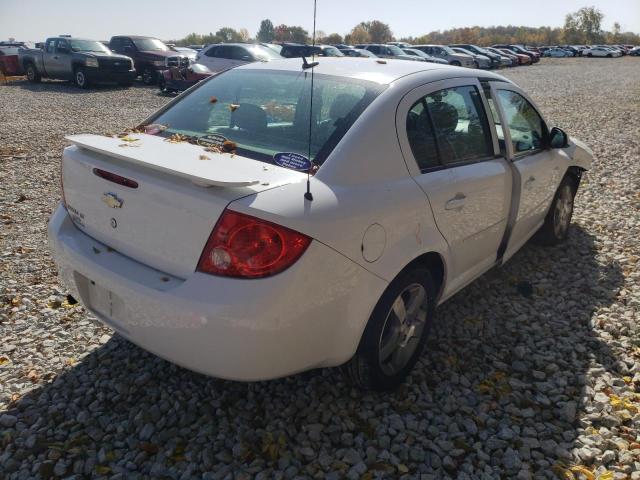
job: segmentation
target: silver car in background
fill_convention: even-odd
[[[282,56],[272,49],[258,44],[229,43],[223,44],[213,44],[205,47],[197,54],[196,63],[204,65],[214,72],[220,72],[241,65],[254,62],[266,62],[278,59],[282,59]]]
[[[475,68],[475,63],[473,57],[469,55],[457,53],[447,46],[441,45],[416,45],[412,47],[434,57],[446,60],[450,65],[467,67],[471,68]]]
[[[423,59],[428,62],[442,64],[449,64],[446,60],[439,58],[434,57],[414,48],[401,48],[406,54],[418,57]]]
[[[475,67],[482,69],[491,69],[491,59],[486,56],[477,54],[466,49],[459,47],[451,47],[457,53],[469,55],[474,59]]]

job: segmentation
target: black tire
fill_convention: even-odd
[[[37,83],[41,82],[41,76],[33,63],[28,63],[26,66],[25,71],[28,81],[32,83]]]
[[[542,245],[551,246],[559,244],[566,240],[568,234],[573,212],[574,199],[577,189],[576,181],[569,176],[565,176],[557,190],[543,224],[534,237],[535,243]]]
[[[158,78],[158,86],[160,90],[160,92],[164,94],[168,93],[168,91],[166,85],[166,80],[163,75],[159,75]]]
[[[413,368],[421,355],[434,316],[436,297],[436,291],[430,272],[424,268],[417,267],[400,274],[387,288],[376,305],[370,317],[354,357],[342,367],[344,374],[352,384],[363,389],[381,391],[392,389],[402,383]],[[421,305],[415,319],[415,323],[403,324],[394,307],[397,301],[408,301],[420,287],[424,293],[424,301]],[[383,358],[384,343],[395,344],[391,354]],[[405,314],[405,321],[410,317],[403,302],[402,310]],[[420,297],[414,297],[417,306]],[[400,365],[392,365],[396,360]]]
[[[607,54],[607,58],[612,58],[612,54]]]
[[[143,70],[142,75],[142,80],[145,85],[153,85],[157,83],[158,82],[158,78],[159,76],[156,71],[151,68],[147,67]]]
[[[588,57],[592,57],[593,56],[591,52],[590,51],[587,55]]]
[[[79,67],[74,70],[74,82],[79,88],[86,89],[90,86],[90,82],[87,76],[84,68]]]
[[[450,62],[450,65],[455,66],[461,66],[461,63],[459,61],[455,60]]]

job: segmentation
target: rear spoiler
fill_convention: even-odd
[[[207,152],[203,147],[187,143],[168,143],[164,138],[146,134],[129,134],[126,139],[89,134],[82,134],[64,137],[75,146],[120,160],[191,180],[195,184],[201,186],[228,187],[246,187],[259,184],[280,185],[299,181],[306,178],[306,174],[244,157],[227,153],[219,153]]]

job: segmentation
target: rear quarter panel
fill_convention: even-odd
[[[448,261],[448,246],[436,227],[428,199],[410,175],[399,146],[395,122],[395,114],[399,101],[407,90],[405,85],[392,85],[377,98],[353,125],[311,181],[312,202],[304,198],[306,182],[287,185],[234,201],[230,208],[261,217],[304,233],[332,248],[386,281],[390,281],[409,263],[423,253],[435,252],[441,255],[446,265]],[[369,262],[363,255],[363,238],[368,228],[374,224],[380,225],[385,231],[383,250],[379,258]]]

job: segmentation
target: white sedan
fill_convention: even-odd
[[[619,50],[602,46],[596,46],[598,47],[587,48],[582,51],[582,56],[593,57],[619,57],[622,55]]]
[[[275,378],[314,368],[344,365],[352,381],[365,388],[388,389],[402,382],[419,358],[437,306],[492,267],[503,264],[534,235],[540,243],[555,244],[566,239],[581,175],[590,167],[592,151],[557,128],[550,128],[530,98],[515,84],[496,74],[430,63],[358,58],[320,58],[314,68],[297,58],[241,66],[200,83],[144,122],[146,132],[116,136],[72,135],[62,161],[63,200],[49,223],[50,245],[62,278],[77,298],[99,319],[136,344],[184,367],[213,376],[248,381]]]

